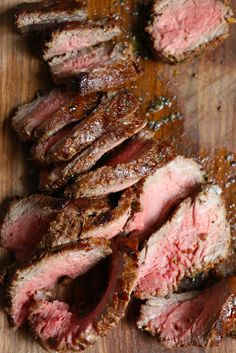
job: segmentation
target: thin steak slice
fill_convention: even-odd
[[[66,161],[70,159],[101,136],[106,133],[117,124],[122,121],[130,118],[134,114],[138,112],[140,105],[138,101],[129,90],[122,90],[113,97],[103,101],[93,113],[86,119],[82,121],[74,127],[72,129],[63,139],[61,139],[51,147],[46,156],[46,162],[50,163],[53,162]],[[43,162],[44,158],[40,161]]]
[[[133,187],[137,195],[138,202],[137,207],[139,211],[133,212],[133,216],[126,225],[126,231],[130,233],[136,230],[135,234],[142,238],[144,238],[152,233],[162,224],[173,208],[180,200],[185,198],[197,190],[204,181],[204,172],[200,166],[193,160],[178,156],[171,162],[159,169],[153,174],[142,180]]]
[[[66,190],[66,195],[76,198],[83,197],[92,197],[121,191],[135,184],[143,178],[154,173],[158,169],[174,158],[174,152],[172,147],[163,142],[153,140],[151,145],[146,146],[140,157],[127,163],[123,163],[113,166],[104,166],[93,171],[84,174],[78,177],[73,185]]]
[[[229,252],[230,242],[230,228],[226,218],[226,212],[224,203],[221,197],[221,189],[216,185],[212,185],[204,188],[194,199],[189,198],[182,202],[175,212],[170,220],[150,237],[140,255],[140,265],[137,284],[135,292],[136,297],[144,299],[154,296],[164,296],[172,294],[177,288],[181,280],[185,277],[192,277],[198,273],[206,271],[213,268],[217,263],[226,258]]]
[[[1,246],[13,252],[18,260],[31,255],[34,250],[36,244],[40,241],[50,222],[55,216],[58,213],[65,207],[68,201],[44,195],[36,194],[22,199],[13,201],[10,205],[0,229]]]
[[[48,119],[59,110],[61,106],[67,103],[69,99],[68,95],[59,89],[55,89],[50,92],[42,96],[38,95],[36,99],[31,102],[31,103],[23,105],[19,107],[15,115],[12,119],[12,126],[17,132],[21,140],[25,141],[28,140],[35,140],[34,130],[38,128],[42,123]]]
[[[109,242],[104,239],[92,239],[88,242],[82,242],[74,244],[69,244],[63,247],[58,247],[45,252],[44,251],[36,255],[29,261],[18,266],[14,266],[9,269],[5,279],[5,292],[7,300],[7,310],[13,326],[17,328],[24,324],[27,319],[31,304],[37,299],[37,295],[41,292],[41,298],[43,295],[43,291],[54,287],[60,278],[66,276],[73,279],[87,272],[101,260],[110,254],[111,250]]]
[[[148,123],[138,114],[135,116],[130,116],[125,120],[118,121],[109,131],[98,139],[90,146],[79,154],[74,157],[70,162],[62,163],[52,169],[46,169],[41,172],[40,177],[40,189],[42,190],[51,191],[56,190],[66,185],[70,181],[80,174],[89,171],[104,154],[108,152],[139,131]]]
[[[50,349],[54,349],[58,351],[78,351],[83,350],[95,342],[99,338],[107,335],[109,330],[117,324],[124,315],[131,296],[137,274],[137,258],[131,256],[128,251],[123,250],[119,251],[113,249],[113,254],[110,261],[108,283],[104,293],[94,309],[83,317],[79,317],[74,309],[64,302],[55,301],[49,302],[45,300],[37,302],[30,308],[29,323],[31,328],[35,334],[40,340],[45,348]]]
[[[64,22],[77,21],[82,21],[86,20],[87,16],[87,10],[84,1],[76,0],[66,0],[66,2],[63,0],[48,0],[44,1],[31,3],[24,3],[20,4],[16,7],[15,14],[15,22],[17,29],[23,33],[31,31],[40,30],[44,29],[51,26],[52,24]]]
[[[172,295],[170,298],[151,298],[142,306],[137,325],[139,329],[150,332],[150,334],[159,338],[160,342],[169,348],[197,345],[198,346],[213,346],[219,344],[224,337],[230,335],[235,332],[236,318],[235,314],[236,306],[236,277],[228,277],[208,288],[202,291],[190,292]]]
[[[199,1],[191,0],[159,0],[154,3],[152,23],[147,27],[147,31],[150,35],[152,39],[155,52],[166,60],[172,63],[179,62],[191,56],[200,54],[202,50],[214,48],[223,42],[229,36],[229,21],[233,14],[232,10],[226,5],[229,1],[213,0],[203,0]]]
[[[99,103],[101,98],[101,94],[97,93],[94,93],[84,96],[77,95],[73,97],[55,113],[41,124],[34,130],[34,136],[37,138],[48,138],[56,133],[67,125],[77,121],[79,121],[85,117],[93,111]]]
[[[55,56],[63,55],[73,51],[78,51],[98,44],[103,42],[108,41],[121,34],[121,30],[116,20],[104,18],[101,22],[94,22],[90,21],[81,23],[77,21],[72,22],[58,25],[58,28],[53,30],[48,40],[45,44],[44,54],[43,57],[46,61],[51,59]]]
[[[113,91],[124,87],[130,83],[137,81],[138,77],[142,73],[142,69],[139,64],[135,60],[134,58],[128,58],[127,56],[126,60],[123,60],[92,69],[93,70],[79,74],[78,76],[72,77],[70,79],[67,83],[67,87],[68,91],[74,92],[78,92],[83,95],[93,92],[101,91],[106,92]]]

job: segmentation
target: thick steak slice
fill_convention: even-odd
[[[58,82],[62,81],[66,78],[74,76],[82,72],[86,72],[91,70],[97,67],[99,67],[116,62],[127,59],[131,55],[132,49],[129,43],[117,43],[113,41],[104,42],[92,47],[86,48],[80,51],[76,51],[67,53],[66,55],[54,57],[49,63],[50,70],[54,80]]]
[[[14,201],[11,203],[1,226],[0,232],[1,240],[1,245],[9,250],[14,252],[17,259],[22,259],[32,254],[36,245],[41,239],[47,229],[48,225],[58,212],[60,212],[66,205],[68,201],[43,195],[37,194],[18,200]]]
[[[229,34],[229,26],[228,19],[233,16],[233,12],[229,7],[225,5],[226,1],[216,0],[203,0],[199,1],[191,0],[159,0],[154,2],[153,15],[153,19],[147,29],[152,39],[155,52],[169,62],[174,63],[181,61],[192,55],[200,54],[202,50],[218,46]]]
[[[178,285],[183,278],[193,276],[200,272],[211,269],[228,255],[230,244],[230,228],[226,218],[226,213],[225,206],[220,194],[221,190],[216,184],[205,188],[193,199],[189,198],[182,202],[170,220],[150,237],[140,255],[140,266],[135,294],[139,298],[144,299],[154,296],[165,296],[170,294],[177,290]]]
[[[138,159],[127,163],[122,163],[115,166],[105,166],[84,174],[77,178],[74,184],[68,188],[66,194],[76,198],[83,197],[91,197],[113,193],[123,190],[135,184],[143,178],[154,173],[156,170],[164,165],[174,158],[174,152],[172,148],[165,143],[158,141],[152,141],[151,145],[146,148]]]
[[[82,23],[77,21],[59,25],[57,29],[53,30],[48,40],[45,44],[44,54],[43,56],[44,60],[49,60],[53,57],[69,53],[67,52],[77,51],[96,45],[103,42],[108,41],[121,34],[121,30],[116,20],[106,18],[102,21],[98,22],[94,22],[90,21]]]
[[[138,328],[150,332],[153,336],[157,336],[162,344],[170,348],[181,346],[190,346],[194,345],[207,347],[219,344],[224,337],[232,334],[235,330],[236,319],[235,315],[236,305],[236,277],[229,277],[214,285],[210,288],[200,291],[175,294],[168,298],[150,298],[141,308],[141,312],[137,324]]]
[[[6,278],[5,291],[8,304],[7,309],[12,323],[16,328],[20,326],[26,321],[31,304],[36,300],[37,294],[41,291],[52,288],[60,278],[66,276],[73,279],[85,273],[102,259],[111,253],[111,249],[108,241],[104,239],[92,239],[88,242],[82,242],[74,244],[70,244],[63,247],[54,248],[49,251],[40,253],[33,257],[31,261],[9,269]]]
[[[48,138],[56,133],[67,125],[81,120],[93,111],[99,103],[101,98],[101,94],[97,93],[93,93],[88,95],[84,96],[77,95],[69,100],[69,102],[64,105],[54,114],[34,130],[34,136],[37,138]]]
[[[90,146],[79,154],[75,156],[72,160],[67,163],[63,163],[52,169],[46,169],[41,172],[40,177],[40,189],[50,191],[56,190],[66,185],[71,180],[80,174],[89,171],[104,154],[108,152],[139,131],[148,123],[138,114],[135,116],[130,116],[117,122],[109,131],[98,139]]]
[[[132,93],[127,90],[122,90],[113,97],[102,102],[94,112],[86,119],[85,119],[75,126],[66,136],[51,147],[46,156],[46,162],[50,163],[53,162],[66,161],[70,159],[85,148],[112,128],[121,121],[129,119],[134,114],[138,112],[140,105],[137,99],[133,95]]]
[[[44,347],[48,349],[54,349],[58,351],[79,351],[84,349],[95,342],[99,338],[107,335],[110,328],[114,327],[125,314],[126,309],[129,302],[134,285],[137,273],[137,260],[134,255],[132,258],[126,251],[119,251],[115,250],[110,261],[108,285],[103,295],[94,309],[84,317],[78,317],[75,310],[65,303],[56,301],[50,302],[45,301],[40,301],[31,307],[29,318],[29,323],[31,328],[35,334],[41,341]]]
[[[63,0],[48,0],[44,1],[31,3],[24,3],[20,4],[16,7],[15,14],[15,22],[17,29],[24,33],[34,30],[41,30],[51,26],[52,24],[64,22],[77,21],[84,21],[87,17],[87,10],[85,6],[85,2],[78,0],[67,0],[66,2]]]
[[[60,107],[66,103],[67,103],[69,98],[67,94],[57,88],[45,95],[39,96],[34,100],[31,103],[20,106],[12,120],[12,126],[17,132],[22,141],[29,140],[35,140],[34,132],[39,126],[57,112]]]
[[[126,225],[126,230],[129,232],[136,231],[135,233],[143,238],[150,234],[158,228],[162,224],[173,208],[180,200],[185,198],[197,190],[204,181],[204,172],[200,166],[191,159],[189,159],[179,156],[172,161],[158,170],[152,175],[149,176],[141,181],[133,187],[137,195],[138,204],[137,206],[140,211],[134,212],[132,217]]]
[[[131,58],[127,58],[127,60],[121,60],[117,62],[99,67],[93,69],[93,70],[79,74],[79,76],[71,77],[67,85],[69,91],[74,92],[78,92],[83,95],[93,92],[101,91],[106,92],[113,91],[124,87],[130,83],[136,81],[141,73],[142,73],[142,69],[138,63]],[[56,81],[56,83],[61,83],[60,81]]]

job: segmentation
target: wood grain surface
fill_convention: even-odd
[[[199,59],[176,66],[172,66],[151,60],[143,60],[144,74],[133,88],[135,92],[142,100],[143,112],[150,101],[156,96],[165,94],[168,89],[171,96],[176,95],[181,110],[186,118],[183,123],[166,127],[159,135],[165,135],[170,132],[180,132],[189,143],[185,145],[186,152],[196,154],[201,150],[211,152],[216,148],[225,147],[227,151],[236,151],[236,39],[236,27],[232,25],[230,38],[219,48],[211,53],[204,55]],[[1,210],[4,211],[5,201],[12,196],[24,195],[35,190],[37,177],[30,163],[27,159],[29,146],[20,144],[10,126],[9,119],[14,109],[19,105],[32,99],[36,90],[48,88],[51,84],[46,68],[40,59],[34,57],[29,50],[25,41],[16,33],[12,24],[12,16],[10,10],[21,0],[0,0],[0,7],[0,153],[0,194]],[[90,353],[159,353],[170,352],[158,344],[155,338],[138,331],[135,326],[135,319],[137,304],[132,303],[129,308],[127,316],[117,327],[112,330],[107,338],[102,339],[86,352]],[[125,28],[129,31],[142,26],[141,21],[136,10],[137,5],[135,1],[88,0],[91,16],[102,16],[114,13],[119,15]],[[0,311],[0,353],[38,353],[43,351],[25,329],[14,332],[9,326],[5,313]],[[225,339],[219,348],[205,349],[200,348],[176,349],[169,351],[174,353],[198,353],[202,352],[217,353],[236,353],[236,340]],[[224,156],[218,162],[215,168],[220,180],[226,180],[225,170],[222,166],[224,161]],[[6,253],[2,250],[0,260],[3,265],[7,260]],[[230,198],[234,202],[235,194],[228,192]],[[236,13],[236,0],[232,5]]]

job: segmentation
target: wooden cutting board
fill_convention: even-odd
[[[219,48],[212,53],[202,56],[201,60],[196,60],[176,66],[172,66],[151,60],[143,60],[144,74],[132,88],[142,100],[143,112],[149,101],[155,97],[166,93],[167,88],[172,95],[176,95],[185,119],[181,124],[167,126],[160,132],[159,136],[175,131],[181,132],[187,140],[191,141],[191,147],[184,149],[196,154],[203,149],[209,151],[219,147],[225,146],[228,151],[236,151],[236,27],[232,25],[230,38]],[[28,49],[26,42],[14,31],[10,9],[21,0],[0,0],[0,101],[0,194],[1,210],[4,210],[7,198],[18,195],[23,195],[35,190],[36,176],[27,157],[29,146],[20,144],[10,126],[9,117],[17,106],[32,99],[36,90],[45,88],[51,85],[46,68],[40,60],[32,55]],[[91,348],[86,351],[89,353],[163,353],[168,351],[160,346],[155,339],[146,334],[137,331],[135,324],[136,305],[131,305],[126,318],[115,328],[110,332],[108,337],[101,340]],[[5,313],[0,311],[0,353],[38,353],[43,351],[24,329],[15,333],[9,326]],[[141,21],[137,14],[135,1],[110,0],[88,0],[91,15],[104,15],[115,12],[120,16],[125,28],[130,29],[132,21],[136,22],[136,29],[141,27]],[[227,338],[218,348],[204,350],[200,348],[184,349],[175,349],[170,352],[198,353],[202,352],[219,353],[236,353],[236,341]],[[221,176],[221,181],[225,176],[225,169],[220,169],[223,162],[224,157],[216,169]],[[2,249],[0,258],[1,264],[5,264],[7,260],[6,254]],[[236,14],[236,1],[232,2]],[[230,191],[230,197],[235,199],[235,195]]]

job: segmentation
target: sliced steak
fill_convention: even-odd
[[[110,263],[108,283],[105,291],[95,308],[85,316],[79,317],[74,309],[65,303],[57,301],[49,302],[45,301],[40,301],[31,307],[29,318],[29,323],[31,328],[35,334],[41,341],[44,347],[48,349],[54,349],[58,351],[77,351],[82,350],[92,344],[101,337],[106,336],[110,328],[114,327],[124,315],[133,289],[137,273],[137,260],[134,255],[132,258],[127,251],[114,251]]]
[[[138,115],[132,117],[130,116],[125,120],[119,121],[105,134],[98,139],[90,146],[79,154],[75,156],[72,160],[67,163],[63,163],[52,169],[43,170],[40,175],[40,189],[50,191],[56,190],[66,185],[71,180],[80,174],[86,172],[91,169],[102,156],[127,139],[139,131],[148,123],[138,114]]]
[[[174,153],[172,147],[163,142],[157,141],[153,141],[143,152],[140,157],[127,163],[122,163],[115,166],[104,166],[80,176],[76,179],[75,183],[67,189],[66,194],[67,195],[77,198],[82,197],[92,197],[121,191],[135,184],[143,178],[154,173],[158,169],[174,158]]]
[[[191,159],[189,159],[179,156],[163,167],[158,169],[155,173],[142,180],[133,187],[137,195],[138,204],[137,206],[140,211],[133,212],[133,216],[126,225],[127,232],[137,231],[134,233],[144,238],[149,235],[158,228],[162,224],[173,208],[180,200],[185,198],[197,190],[204,181],[204,172],[200,166]]]
[[[67,94],[57,88],[45,95],[39,96],[34,100],[31,103],[20,106],[12,120],[12,125],[19,135],[22,141],[29,140],[35,140],[34,130],[38,128],[42,123],[48,120],[52,116],[59,110],[61,106],[67,103],[69,98]]]
[[[65,276],[73,279],[85,273],[102,259],[111,253],[111,249],[108,241],[104,239],[92,239],[88,242],[82,242],[74,244],[70,244],[63,247],[54,248],[49,251],[40,253],[33,257],[29,262],[10,268],[6,276],[5,290],[7,301],[7,308],[12,324],[17,328],[21,326],[26,320],[28,316],[30,306],[36,299],[39,292],[53,287],[59,279]],[[42,291],[41,298],[43,293]]]
[[[85,5],[85,1],[75,0],[66,0],[66,4],[64,0],[48,0],[44,1],[31,3],[24,3],[20,4],[16,7],[15,14],[15,22],[17,29],[24,33],[27,32],[37,30],[41,30],[51,26],[52,24],[64,22],[77,21],[84,21],[87,17],[87,10]]]
[[[154,296],[165,296],[170,294],[177,290],[178,285],[183,278],[193,276],[200,272],[211,269],[222,260],[226,258],[229,252],[230,242],[230,228],[226,218],[226,213],[225,206],[220,194],[222,190],[216,185],[208,186],[193,199],[189,198],[182,202],[170,220],[150,237],[140,255],[140,266],[135,294],[139,298],[144,299]]]
[[[78,76],[72,77],[70,79],[67,83],[67,87],[68,91],[74,92],[78,92],[83,95],[93,92],[101,91],[106,92],[113,91],[124,87],[128,84],[137,80],[139,76],[142,72],[142,69],[138,63],[132,59],[122,60],[117,62],[96,68],[90,71],[79,74]],[[63,83],[62,81],[56,81],[56,83]]]
[[[46,61],[51,59],[52,57],[67,54],[68,52],[77,51],[96,45],[103,42],[108,41],[121,34],[121,30],[118,24],[114,19],[105,19],[99,22],[94,22],[90,21],[81,23],[77,21],[72,22],[58,25],[58,28],[53,30],[48,40],[45,44],[44,54],[43,57]]]
[[[41,158],[41,163],[45,160],[49,163],[53,162],[66,161],[70,159],[85,148],[112,128],[121,121],[129,119],[132,115],[138,112],[140,105],[137,99],[133,95],[132,93],[127,90],[122,90],[110,99],[103,101],[93,113],[86,119],[82,121],[74,127],[72,129],[64,138],[59,140],[58,143],[54,144],[47,154],[45,158]]]
[[[215,0],[204,0],[200,1],[190,0],[160,0],[154,2],[153,15],[153,20],[147,28],[147,32],[151,35],[155,52],[169,62],[174,63],[181,61],[192,55],[196,55],[201,53],[203,49],[214,48],[224,41],[229,35],[229,26],[228,19],[233,16],[232,10],[226,5],[227,1]]]
[[[141,312],[137,324],[138,328],[150,332],[153,336],[157,336],[162,344],[170,348],[181,346],[213,346],[219,344],[224,337],[232,334],[235,330],[236,319],[235,315],[236,305],[236,277],[229,277],[214,285],[210,288],[200,291],[190,292],[172,295],[170,298],[150,298],[141,308]]]
[[[17,259],[22,259],[32,254],[36,245],[41,239],[44,233],[46,232],[48,225],[52,219],[58,213],[65,207],[68,201],[39,194],[36,194],[22,199],[13,201],[10,205],[0,229],[1,245],[14,253]]]
[[[97,93],[93,93],[88,95],[84,96],[77,95],[69,100],[69,102],[64,105],[56,112],[52,116],[46,120],[41,124],[34,130],[34,136],[37,138],[48,138],[56,133],[61,129],[67,125],[81,120],[93,111],[99,103],[101,98],[101,94]]]

